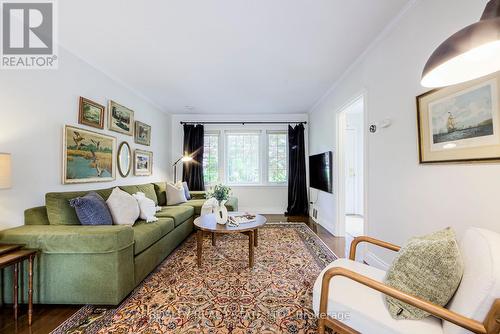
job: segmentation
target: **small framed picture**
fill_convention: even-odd
[[[144,123],[137,121],[135,121],[135,125],[134,138],[135,143],[143,145],[150,146],[151,142],[151,126],[148,125]]]
[[[115,102],[110,99],[108,107],[109,111],[108,128],[113,131],[121,133],[132,136],[134,131],[133,127],[134,123],[134,111]]]
[[[105,111],[105,107],[95,102],[80,96],[79,103],[79,124],[81,124],[100,129],[104,128]]]
[[[140,150],[135,150],[134,153],[134,175],[137,176],[148,176],[152,175],[153,156],[153,152]]]
[[[417,97],[419,153],[420,163],[470,162],[494,160],[500,160],[500,72],[470,82],[431,91]]]

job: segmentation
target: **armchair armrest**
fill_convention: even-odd
[[[320,300],[319,317],[319,334],[325,334],[325,324],[329,321],[327,313],[327,308],[330,282],[333,277],[338,276],[342,276],[347,278],[411,305],[421,309],[439,318],[453,323],[459,326],[475,333],[486,334],[490,334],[494,333],[495,327],[495,321],[488,318],[498,316],[498,311],[496,307],[500,308],[500,303],[498,299],[491,309],[496,311],[491,311],[484,324],[424,300],[396,289],[385,284],[350,270],[343,268],[335,267],[326,271],[323,277]]]
[[[350,250],[349,259],[354,261],[356,256],[356,252],[358,244],[365,242],[368,243],[384,248],[394,251],[399,251],[401,247],[387,242],[370,237],[364,236],[359,236],[361,237],[356,237],[352,242],[350,248]]]

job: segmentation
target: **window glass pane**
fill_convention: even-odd
[[[268,135],[268,182],[273,183],[283,183],[287,182],[287,133],[273,133]]]
[[[219,149],[218,145],[219,141],[219,136],[215,134],[209,134],[204,136],[204,145],[203,164],[204,182],[207,184],[217,183],[219,178],[219,163],[218,159],[219,155]]]
[[[244,184],[260,182],[259,157],[259,134],[227,134],[227,171],[228,183]]]

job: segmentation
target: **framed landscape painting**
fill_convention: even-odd
[[[417,97],[419,144],[420,163],[458,162],[500,160],[500,114],[499,110],[500,104],[500,77],[499,72],[489,76],[459,85],[434,90]]]
[[[97,103],[83,97],[80,97],[79,102],[79,123],[85,125],[93,127],[100,129],[104,129],[105,107]]]
[[[116,144],[116,138],[91,131],[66,125],[64,128],[63,139],[63,183],[67,184],[111,181],[115,180]]]
[[[115,102],[110,99],[108,108],[109,110],[109,114],[108,127],[110,130],[125,134],[132,136],[134,129],[133,130],[134,122],[134,111]]]
[[[153,154],[154,153],[149,151],[135,150],[134,153],[134,175],[137,176],[148,176],[152,175]]]
[[[134,138],[135,143],[143,145],[150,146],[151,142],[151,126],[148,125],[144,123],[137,121],[135,121],[135,125]]]

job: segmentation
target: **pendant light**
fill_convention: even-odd
[[[500,0],[491,0],[487,4],[480,21],[468,26],[451,36],[436,49],[429,59],[423,71],[421,84],[425,87],[441,87],[460,83],[478,78],[495,72],[500,70]]]

